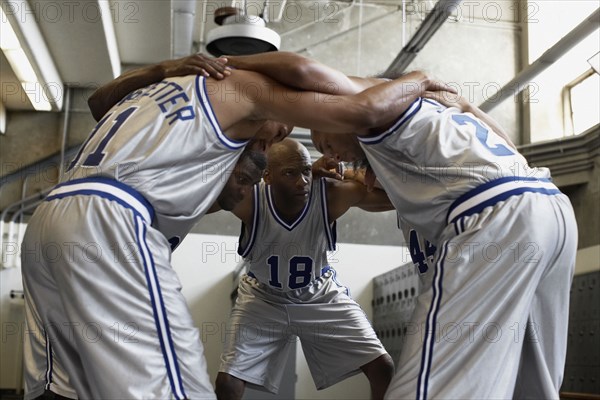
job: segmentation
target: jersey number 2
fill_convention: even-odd
[[[297,289],[308,285],[311,280],[312,273],[313,261],[310,257],[302,256],[293,256],[289,262],[289,272],[288,287],[292,289]],[[279,280],[279,256],[273,255],[266,260],[270,268],[270,277],[269,284],[274,287],[282,288],[282,284]],[[302,269],[298,268],[303,265]]]
[[[505,156],[514,155],[514,153],[505,146],[501,144],[497,144],[497,145],[493,147],[487,144],[488,136],[488,131],[478,120],[474,119],[467,115],[463,114],[457,114],[452,116],[452,118],[457,124],[462,125],[470,124],[474,126],[476,130],[475,132],[476,136],[481,143],[492,153],[497,156]]]

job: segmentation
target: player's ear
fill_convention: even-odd
[[[265,169],[264,173],[263,174],[263,179],[266,184],[270,184],[271,182],[270,177],[270,173],[269,169]]]

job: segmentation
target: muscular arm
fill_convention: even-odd
[[[347,76],[341,72],[319,62],[290,52],[271,52],[245,56],[228,56],[228,65],[237,68],[261,73],[282,84],[298,89],[339,95],[354,94],[364,90],[382,81],[372,78],[360,78]]]
[[[231,213],[237,217],[248,226],[251,227],[252,225],[253,211],[253,191],[250,191],[235,207],[231,212]],[[216,201],[209,209],[205,214],[210,214],[223,210]]]
[[[291,125],[337,133],[367,134],[369,129],[383,126],[392,122],[414,102],[425,90],[436,90],[448,87],[419,72],[408,74],[399,79],[379,84],[354,95],[334,95],[308,91],[301,91],[282,85],[263,75],[250,71],[234,70],[228,79],[221,81],[211,81],[207,84],[210,100],[222,128],[227,129],[243,119],[268,120],[280,121]],[[229,136],[234,139],[249,139],[248,133],[238,132]],[[235,107],[230,106],[230,102],[235,102]]]
[[[358,207],[364,210],[374,212],[393,210],[394,208],[385,192],[379,189],[368,191],[366,186],[354,180],[346,180],[342,181],[327,179],[328,201],[328,212],[331,223],[348,211],[349,207]]]
[[[88,105],[96,121],[99,121],[106,113],[109,109],[128,94],[135,90],[160,81],[165,78],[174,76],[195,75],[211,76],[217,79],[221,79],[230,73],[225,66],[227,60],[223,58],[215,59],[207,57],[201,54],[195,54],[190,56],[174,60],[167,60],[160,63],[140,68],[126,72],[114,80],[100,87],[92,94],[88,100]]]

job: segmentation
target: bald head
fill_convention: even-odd
[[[306,147],[294,139],[286,138],[281,141],[272,145],[267,152],[267,160],[268,164],[266,168],[270,169],[288,164],[294,160],[304,160],[310,163],[310,155]]]

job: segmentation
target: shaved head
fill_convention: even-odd
[[[310,155],[306,147],[297,141],[289,138],[286,138],[281,141],[272,145],[267,152],[267,160],[268,164],[266,168],[271,169],[287,164],[294,159],[302,159],[310,162]]]

